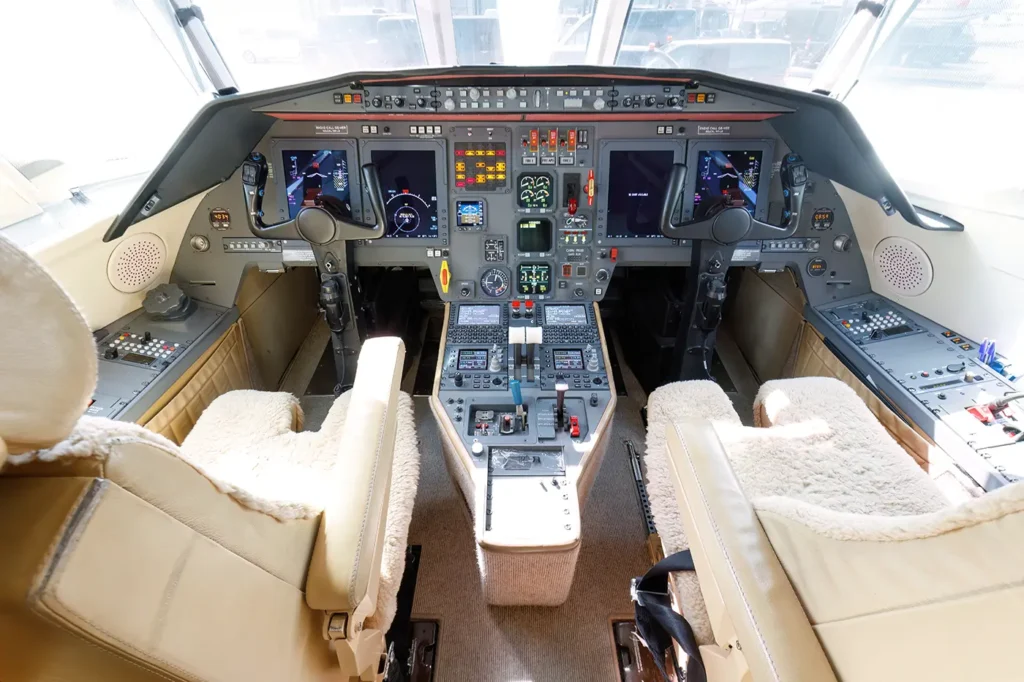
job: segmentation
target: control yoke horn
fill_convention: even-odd
[[[242,165],[242,181],[249,228],[255,236],[268,239],[301,239],[317,244],[325,244],[340,240],[376,239],[383,236],[387,226],[382,189],[376,165],[366,164],[361,167],[363,184],[367,191],[374,216],[374,223],[362,223],[343,215],[339,202],[331,197],[322,197],[322,205],[302,207],[294,219],[271,225],[264,224],[262,206],[268,169],[265,156],[254,152]]]
[[[673,239],[706,240],[725,245],[735,244],[742,240],[781,239],[791,236],[797,230],[804,190],[807,179],[807,169],[797,154],[787,154],[780,168],[785,206],[782,225],[777,226],[754,219],[746,208],[734,206],[724,207],[708,217],[678,224],[673,221],[673,214],[683,193],[686,179],[686,168],[682,163],[673,165],[661,213],[660,228],[663,235]]]

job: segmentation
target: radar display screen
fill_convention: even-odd
[[[519,206],[523,208],[538,209],[550,208],[554,203],[552,177],[546,173],[522,173],[519,177],[517,190],[518,194],[517,201]]]
[[[501,307],[498,305],[461,305],[459,309],[457,323],[458,325],[479,326],[496,326],[501,324]]]
[[[521,219],[517,225],[517,248],[520,253],[545,253],[551,250],[553,245],[553,237],[552,222],[545,218]]]
[[[518,293],[522,295],[545,295],[549,293],[551,281],[551,265],[544,263],[520,263],[517,269]]]
[[[693,216],[696,220],[714,213],[716,208],[743,207],[750,213],[754,214],[757,204],[757,190],[759,186],[763,151],[757,150],[749,151],[733,150],[725,151],[701,150],[698,157],[697,179],[694,200]]]
[[[340,201],[344,209],[351,214],[349,176],[347,154],[345,150],[283,150],[282,154],[286,183],[287,204],[290,218],[294,219],[301,208],[319,205],[324,194]]]
[[[553,362],[555,370],[581,370],[584,368],[582,351],[574,349],[555,349],[553,352]]]
[[[506,146],[504,142],[454,142],[455,162],[455,188],[469,188],[481,192],[502,190],[507,186],[506,163]]]
[[[609,162],[608,217],[606,235],[609,239],[626,238],[661,238],[660,218],[669,176],[672,169],[675,153],[671,150],[645,150],[641,151],[611,151]]]
[[[438,238],[437,183],[435,152],[424,150],[393,150],[373,149],[370,158],[377,168],[384,197],[388,225],[384,236],[390,238]]]
[[[457,370],[486,370],[488,366],[488,351],[485,349],[462,349],[458,350]]]
[[[483,227],[485,223],[485,210],[483,201],[456,201],[456,226],[462,228],[467,228]]]
[[[588,324],[586,308],[582,305],[549,305],[544,305],[544,324],[550,326],[584,326]]]

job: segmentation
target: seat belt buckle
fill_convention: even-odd
[[[325,614],[323,635],[325,640],[342,640],[347,639],[348,615],[344,611]]]
[[[631,601],[638,604],[638,584],[641,579],[637,578],[631,578],[630,593]]]

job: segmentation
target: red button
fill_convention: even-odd
[[[610,259],[613,263],[617,261],[618,254],[618,250],[616,247],[612,247],[610,251]]]
[[[562,264],[562,276],[569,279],[572,275],[572,264]]]
[[[516,300],[512,300],[511,305],[514,309],[518,309],[520,306],[520,301]]]
[[[530,300],[525,301],[525,303],[526,309],[532,309],[534,306],[534,301]]]

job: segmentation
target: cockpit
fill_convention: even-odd
[[[0,127],[0,679],[7,680],[250,680],[719,682],[1020,679],[1012,645],[1021,638],[1024,511],[1024,384],[1014,359],[1024,353],[1019,252],[1024,205],[1013,159],[1024,153],[1024,138],[1010,117],[1020,112],[1023,13],[1010,1],[881,3],[429,0],[305,3],[142,0],[69,8],[51,23],[42,7],[1,8],[4,63]],[[47,26],[82,60],[66,92],[68,58],[24,56]],[[100,72],[134,79],[131,89],[105,81]]]

